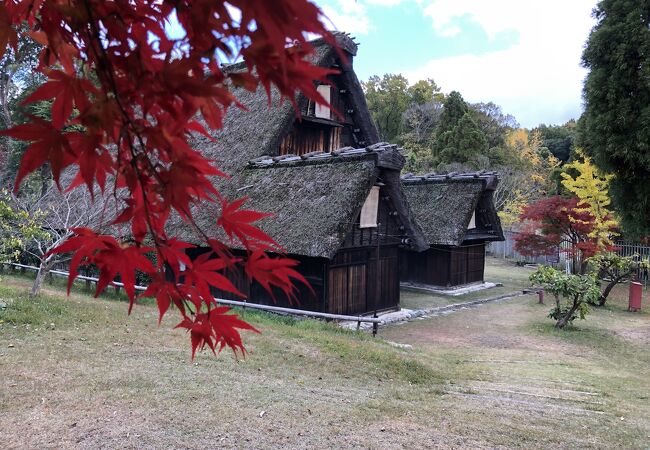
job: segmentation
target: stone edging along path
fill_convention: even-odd
[[[449,314],[462,310],[479,306],[484,304],[496,302],[534,293],[534,291],[528,290],[521,290],[508,293],[497,296],[431,308],[414,310],[403,309],[399,311],[386,313],[378,316],[382,319],[380,326],[403,323],[413,320]],[[357,327],[357,322],[340,322],[340,327],[353,329]],[[372,329],[372,324],[368,323],[362,323],[360,329]]]

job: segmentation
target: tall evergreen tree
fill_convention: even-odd
[[[446,99],[438,127],[436,140],[433,146],[433,156],[438,164],[459,163],[466,163],[477,155],[486,153],[488,148],[488,140],[472,118],[468,106],[458,91],[452,91]]]
[[[650,235],[650,142],[650,68],[650,2],[634,0],[602,0],[593,12],[597,22],[589,37],[583,56],[583,65],[590,70],[584,87],[585,111],[581,120],[582,134],[582,143],[601,169],[616,175],[611,184],[611,193],[625,232],[631,235]]]
[[[468,106],[459,92],[455,91],[452,91],[445,100],[444,107],[440,120],[438,128],[438,133],[440,134],[453,129],[468,111]]]

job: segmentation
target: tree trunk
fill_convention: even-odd
[[[53,261],[49,260],[41,262],[40,266],[33,284],[28,297],[33,298],[39,294],[44,280],[47,275],[51,269],[53,265]]]
[[[616,279],[612,279],[601,294],[598,301],[598,306],[604,306],[606,303],[608,296],[615,285],[619,283],[620,282],[620,278],[614,278]]]
[[[48,164],[43,164],[40,169],[41,181],[41,190],[40,194],[42,198],[45,196],[50,186],[51,176],[50,169]]]
[[[579,307],[580,306],[580,302],[574,300],[573,304],[569,311],[568,310],[567,314],[560,318],[557,322],[555,326],[561,329],[565,327],[573,316]]]

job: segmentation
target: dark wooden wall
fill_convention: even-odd
[[[259,304],[302,309],[312,311],[325,311],[326,303],[326,285],[329,260],[325,258],[314,258],[297,255],[288,255],[299,262],[298,270],[309,282],[314,292],[300,283],[294,284],[298,289],[296,295],[298,302],[287,297],[283,292],[276,289],[272,294],[268,292],[257,282],[251,283],[242,267],[239,265],[223,274],[246,296],[247,301]],[[218,298],[233,300],[244,300],[230,292],[212,289],[213,295]],[[201,248],[188,251],[191,259],[208,250]],[[244,256],[242,252],[235,250],[234,253]]]
[[[371,248],[339,251],[333,260],[329,268],[328,285],[328,312],[340,314],[361,314],[392,309],[396,309],[399,305],[399,283],[398,250],[396,246],[379,248],[379,259],[377,259],[377,248]]]
[[[359,223],[360,217],[356,218],[355,222],[342,247],[344,249],[376,247],[378,238],[381,246],[389,246],[398,245],[408,236],[403,226],[399,221],[391,200],[384,188],[381,188],[379,193],[378,216],[377,220],[378,226],[371,228],[360,228]]]
[[[484,281],[485,247],[483,243],[454,247],[443,247],[433,246],[424,252],[400,251],[400,281],[419,284],[444,287],[450,287]]]
[[[366,136],[356,119],[358,111],[354,110],[352,98],[354,94],[363,96],[362,92],[352,93],[343,73],[328,77],[331,83],[330,98],[330,118],[315,118],[315,102],[308,100],[301,109],[302,120],[297,119],[290,131],[283,139],[278,150],[278,155],[293,154],[300,155],[317,151],[330,152],[346,146],[363,147],[375,143],[376,139]],[[341,61],[335,60],[333,68],[341,71]]]
[[[299,283],[298,304],[292,302],[281,292],[274,292],[272,296],[260,285],[249,281],[242,267],[237,267],[225,274],[241,292],[245,294],[249,301],[261,304],[298,308],[313,311],[355,315],[399,308],[399,253],[398,246],[406,234],[394,211],[392,201],[382,187],[378,208],[378,228],[359,228],[359,217],[357,217],[342,247],[332,259],[308,257],[299,255],[288,256],[299,261],[297,269],[310,283],[315,292],[311,294],[310,290]],[[237,300],[241,300],[231,293],[213,290],[215,297]],[[207,249],[193,249],[190,253],[190,257],[196,257]]]
[[[404,228],[397,218],[392,201],[383,187],[379,194],[377,227],[360,229],[358,216],[342,247],[333,259],[330,265],[328,283],[328,308],[331,312],[343,314],[359,314],[399,308],[399,244],[407,237]]]
[[[416,252],[405,250],[400,250],[400,281],[420,284],[424,284],[436,286],[447,286],[449,282],[450,266],[450,251],[446,248],[441,248],[431,247],[430,249],[422,252]]]
[[[484,278],[485,254],[485,245],[483,243],[457,247],[452,247],[450,255],[450,269],[449,286],[457,286],[478,282],[483,282]]]
[[[301,155],[317,151],[330,152],[345,146],[341,141],[341,128],[333,125],[304,120],[301,122],[297,122],[289,133],[283,140],[280,145],[279,155],[290,154]]]

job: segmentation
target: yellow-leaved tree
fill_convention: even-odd
[[[531,132],[523,128],[519,128],[508,131],[505,137],[505,147],[502,155],[503,167],[499,169],[501,179],[495,197],[495,202],[501,222],[505,229],[510,229],[520,222],[519,218],[525,205],[535,200],[551,188],[551,173],[559,164],[559,160],[552,155],[542,144],[541,134],[537,131]]]
[[[577,211],[588,212],[595,218],[595,226],[589,237],[594,238],[599,248],[603,250],[613,245],[612,238],[619,235],[611,230],[618,227],[618,222],[610,209],[611,199],[609,195],[609,184],[615,175],[603,174],[592,164],[591,159],[580,149],[576,150],[577,160],[564,165],[562,174],[562,185],[579,199]],[[571,170],[577,172],[576,176],[571,175]]]

